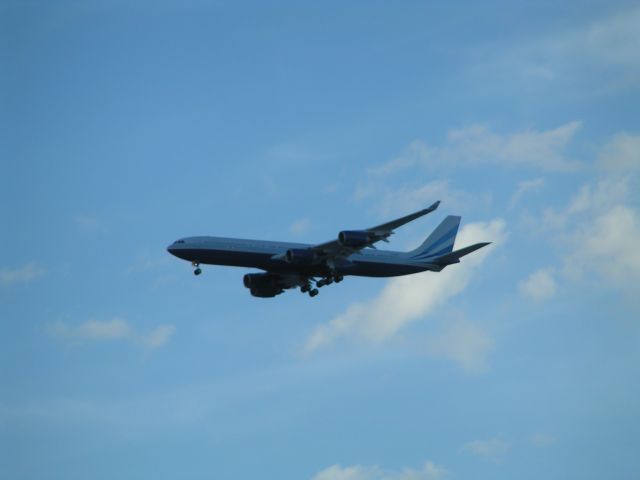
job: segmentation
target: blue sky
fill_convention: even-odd
[[[640,301],[640,195],[640,10],[635,2],[349,2],[58,2],[2,2],[0,217],[0,475],[4,478],[265,478],[331,480],[401,480],[533,478],[636,479],[640,473]],[[168,256],[164,248],[175,239],[195,234],[312,242],[332,240],[341,229],[369,227],[442,199],[439,211],[399,230],[390,247],[401,251],[417,244],[448,214],[463,215],[457,246],[487,240],[495,243],[445,271],[389,280],[349,278],[312,299],[295,291],[268,300],[252,298],[242,284],[243,269],[208,267],[196,278],[187,263]]]

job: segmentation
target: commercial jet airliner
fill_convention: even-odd
[[[345,276],[392,277],[427,271],[439,272],[447,266],[460,262],[460,258],[491,243],[479,243],[454,251],[453,248],[461,217],[448,215],[419,247],[409,252],[381,251],[376,249],[375,243],[381,241],[387,242],[394,229],[436,210],[441,202],[437,201],[427,208],[395,220],[365,230],[346,230],[339,232],[337,239],[315,245],[203,236],[182,238],[166,248],[170,253],[193,264],[195,276],[202,274],[201,264],[247,267],[261,269],[265,273],[249,273],[244,276],[244,284],[255,297],[274,297],[287,289],[297,288],[313,297],[318,294],[318,288],[342,281]]]

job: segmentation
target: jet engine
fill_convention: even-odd
[[[280,288],[251,288],[250,292],[252,296],[263,298],[271,298],[282,293],[284,290]]]
[[[313,264],[315,255],[313,251],[305,249],[290,249],[286,251],[285,258],[286,262],[290,264],[297,265],[309,265]]]
[[[277,286],[276,283],[275,278],[271,275],[267,273],[255,273],[253,274],[245,274],[243,278],[243,282],[245,287],[250,289],[255,288],[267,288]]]
[[[338,240],[341,245],[347,247],[352,247],[356,248],[363,247],[367,245],[371,242],[371,233],[364,231],[341,231],[338,235]]]
[[[243,278],[243,282],[245,287],[250,289],[251,294],[254,296],[263,298],[274,297],[284,291],[274,276],[267,273],[257,273],[255,274],[246,274]]]

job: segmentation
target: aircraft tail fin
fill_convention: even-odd
[[[430,261],[434,258],[449,254],[453,251],[453,247],[458,230],[461,218],[460,216],[447,216],[429,236],[421,246],[409,253],[410,259],[422,261],[426,260]]]

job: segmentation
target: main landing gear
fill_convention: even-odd
[[[320,288],[329,285],[333,283],[338,283],[342,281],[344,277],[341,275],[337,275],[333,276],[325,277],[315,282],[315,285],[317,288],[313,288],[312,284],[309,280],[305,285],[301,286],[300,291],[303,293],[308,293],[310,297],[315,297],[319,292],[318,288]]]
[[[192,262],[192,266],[195,267],[194,274],[195,275],[197,276],[201,274],[202,272],[202,271],[199,266],[199,263],[195,262]]]
[[[308,293],[310,297],[315,297],[319,292],[317,288],[312,288],[312,286],[311,282],[307,281],[308,282],[299,289],[303,293]]]

